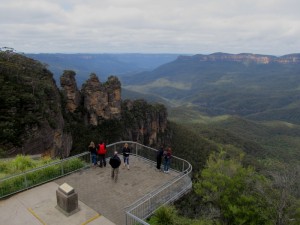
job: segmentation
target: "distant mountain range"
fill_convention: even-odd
[[[160,66],[154,70],[140,73],[129,76],[122,76],[121,78],[124,88],[128,90],[161,97],[164,102],[168,102],[172,105],[183,106],[191,106],[201,112],[210,115],[222,115],[226,114],[237,115],[257,120],[281,120],[300,124],[300,54],[292,54],[279,57],[266,55],[214,53],[209,55],[180,56],[175,60]]]
[[[76,79],[79,86],[86,80],[92,72],[97,74],[100,80],[105,80],[110,75],[116,75],[120,77],[126,74],[130,73],[130,74],[139,72],[144,71],[152,70],[161,65],[174,60],[178,57],[178,54],[136,54],[131,54],[25,54],[29,57],[35,59],[48,65],[50,70],[54,73],[54,77],[56,81],[59,81],[59,77],[62,75],[64,70],[72,70],[76,72]]]

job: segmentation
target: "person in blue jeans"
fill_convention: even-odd
[[[122,150],[124,163],[124,168],[125,168],[127,164],[127,168],[129,171],[129,156],[131,151],[128,145],[128,143],[125,143],[125,144]]]
[[[89,147],[88,145],[88,150],[89,150],[91,154],[91,158],[93,166],[95,167],[97,164],[97,150],[93,141],[91,141]]]
[[[164,165],[164,173],[169,173],[170,163],[172,155],[172,152],[170,147],[169,146],[166,150],[165,149],[163,153]]]

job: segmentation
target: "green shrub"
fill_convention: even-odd
[[[0,197],[16,192],[25,188],[26,186],[25,180],[24,176],[19,176],[9,179],[10,180],[1,181],[0,186],[0,191],[1,189],[0,196]]]
[[[79,158],[76,158],[63,162],[64,172],[65,174],[76,170],[84,167],[85,165],[85,163],[81,160]]]
[[[15,177],[5,180],[0,181],[0,197],[11,194],[30,187],[38,185],[57,178],[63,175],[79,169],[85,166],[84,162],[78,158],[73,159],[64,161],[60,164],[51,165],[47,167],[43,167],[39,169],[15,176]],[[43,159],[38,162],[36,162],[28,157],[18,156],[13,160],[9,162],[8,161],[4,161],[0,163],[0,168],[11,171],[23,171],[31,167],[34,167],[38,165],[44,164],[45,165],[51,161],[47,158]]]
[[[152,225],[171,225],[176,224],[176,211],[174,207],[170,206],[168,207],[164,206],[160,208],[154,213],[154,214],[151,218],[149,222]]]
[[[11,174],[17,173],[19,172],[23,172],[29,169],[36,167],[37,163],[32,159],[28,156],[18,155],[9,163],[10,170],[9,168]]]

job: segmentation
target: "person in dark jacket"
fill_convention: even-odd
[[[124,163],[124,169],[126,166],[126,164],[129,171],[129,156],[131,151],[128,145],[128,143],[125,143],[125,144],[122,150]]]
[[[107,153],[106,147],[106,143],[105,145],[104,141],[101,141],[99,145],[98,146],[98,150],[97,152],[100,163],[99,167],[100,166],[101,168],[104,164],[104,167],[106,167],[106,151]]]
[[[111,177],[116,183],[118,178],[119,166],[121,165],[121,161],[119,157],[118,158],[118,153],[116,150],[114,153],[114,156],[110,158],[109,164],[110,164],[112,168],[111,173]]]
[[[156,154],[157,154],[156,157],[157,164],[156,168],[160,171],[161,171],[161,164],[164,150],[162,145],[159,150],[158,150]]]
[[[93,141],[91,141],[89,146],[88,147],[89,152],[90,150],[92,163],[94,166],[94,168],[97,164],[97,150]]]

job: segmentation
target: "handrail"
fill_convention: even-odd
[[[171,170],[179,173],[179,175],[136,201],[124,209],[125,213],[126,225],[139,224],[150,225],[144,220],[153,214],[159,207],[174,201],[187,192],[192,188],[191,174],[192,170],[191,164],[187,161],[176,156],[172,156]],[[63,159],[57,162],[50,163],[44,166],[32,169],[25,172],[0,179],[0,199],[5,197],[41,184],[45,183],[81,169],[82,167],[71,171],[67,171],[68,168],[64,168],[64,163],[75,158],[83,158],[89,164],[91,163],[91,156],[89,152],[85,152],[78,155]],[[144,159],[151,163],[155,163],[154,159],[158,150],[132,141],[121,141],[107,145],[107,157],[111,157],[113,155],[113,151],[108,150],[120,150],[126,142],[134,147],[131,154]],[[48,168],[61,165],[61,170],[59,173],[55,174],[49,179],[45,179],[40,182],[29,181],[28,177],[32,176],[37,170],[42,172]],[[11,188],[14,190],[8,193],[3,188],[5,182],[12,182]],[[90,165],[87,165],[83,167],[86,167]],[[16,188],[13,186],[19,186]]]
[[[172,161],[176,160],[182,164],[182,168],[178,167],[178,164],[173,167],[171,162],[171,170],[178,172],[180,173],[172,180],[162,185],[158,188],[147,194],[130,205],[125,208],[126,225],[137,224],[141,224],[148,225],[145,219],[152,215],[157,209],[163,205],[167,204],[174,201],[187,192],[192,189],[192,182],[190,177],[192,170],[192,165],[187,161],[176,156],[172,156]],[[128,141],[121,141],[106,146],[109,148],[114,148],[114,150],[120,145],[127,143],[133,145],[135,145],[135,149],[133,149],[132,154],[147,160],[154,163],[153,158],[153,154],[146,154],[142,151],[138,151],[138,147],[151,151],[155,153],[159,150],[141,144],[136,142]],[[118,147],[120,148],[123,146]]]
[[[0,179],[0,199],[11,195],[28,189],[48,182],[69,174],[83,168],[90,166],[91,157],[89,152],[83,152],[83,153],[54,162],[35,168],[29,170],[24,172],[9,176]],[[70,162],[74,159],[81,159],[83,164],[73,166],[65,163]],[[39,173],[36,172],[39,171]]]

